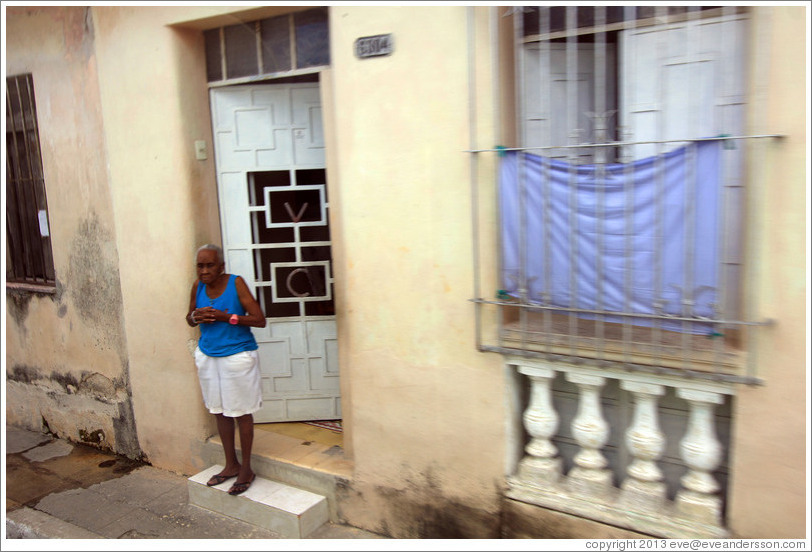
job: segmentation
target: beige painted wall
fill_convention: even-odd
[[[347,445],[355,460],[356,472],[341,515],[355,525],[405,538],[438,531],[491,537],[498,527],[500,494],[506,463],[508,407],[502,358],[475,351],[471,228],[468,90],[467,8],[460,6],[368,7],[332,6],[330,15],[332,68],[323,80],[334,252],[339,341]],[[45,390],[14,379],[14,366],[25,364],[25,375],[70,374],[75,380],[91,369],[113,382],[129,382],[140,447],[154,465],[189,474],[201,468],[199,446],[214,430],[202,404],[189,347],[197,333],[183,322],[193,275],[192,255],[199,244],[220,239],[200,18],[222,17],[223,8],[175,7],[94,7],[90,28],[79,8],[17,8],[19,20],[8,26],[8,74],[36,69],[40,116],[58,278],[66,277],[61,295],[7,302],[7,361],[9,423],[39,424],[38,411],[24,406],[30,391],[44,396]],[[779,323],[762,333],[759,374],[768,384],[738,391],[729,516],[733,529],[742,537],[800,536],[805,522],[805,403],[804,332],[806,231],[799,205],[805,204],[805,127],[797,108],[806,101],[796,73],[803,66],[803,19],[790,8],[777,8],[766,31],[757,31],[769,47],[769,79],[758,79],[759,98],[767,107],[767,117],[755,131],[788,134],[768,155],[769,190],[754,204],[767,215],[755,222],[758,315],[775,318]],[[484,148],[501,142],[496,136],[486,8],[477,8],[476,144]],[[392,32],[396,51],[389,57],[359,60],[352,54],[355,38]],[[61,410],[52,405],[53,416],[100,407],[93,394],[110,387],[93,377],[70,400],[92,401]],[[75,294],[90,278],[89,266],[105,277],[103,291],[92,305]],[[482,228],[493,228],[492,196],[482,194]],[[485,233],[481,247],[483,265],[493,264],[494,235]],[[209,144],[209,160],[194,159],[193,141],[203,139]],[[483,295],[496,287],[484,270]],[[98,410],[101,418],[111,419],[115,413]],[[93,28],[93,42],[80,31]],[[483,191],[493,184],[482,178]]]
[[[77,441],[87,440],[132,456],[139,454],[129,395],[130,387],[119,273],[119,259],[106,166],[107,160],[99,101],[99,85],[92,24],[85,8],[7,7],[6,16],[6,76],[33,72],[57,286],[53,295],[7,290],[6,319],[6,413],[8,423],[36,430],[46,426],[57,435]]]
[[[102,111],[106,129],[112,199],[121,263],[122,296],[127,317],[125,321],[135,414],[142,449],[154,465],[189,474],[203,468],[199,447],[213,431],[212,417],[204,410],[190,348],[198,334],[184,322],[194,272],[194,252],[201,243],[220,242],[220,238],[202,35],[198,32],[172,28],[165,24],[189,13],[188,8],[141,7],[98,7],[93,9],[99,60]],[[194,159],[194,140],[206,140],[210,157],[205,162]]]
[[[339,229],[336,265],[339,346],[343,381],[351,387],[352,448],[355,460],[357,501],[346,504],[344,514],[353,523],[406,538],[419,534],[414,522],[469,525],[474,534],[488,534],[498,516],[498,492],[503,474],[505,410],[503,374],[499,357],[480,354],[475,350],[472,296],[473,272],[470,212],[469,147],[467,12],[465,7],[333,7],[330,11],[335,140],[335,170],[330,184],[340,195],[330,203]],[[392,33],[395,51],[390,56],[360,60],[354,56],[353,43],[358,37]],[[482,102],[488,102],[489,86],[482,86]],[[492,135],[481,138],[492,145]]]
[[[755,196],[750,205],[753,243],[750,276],[754,317],[775,320],[775,325],[756,331],[756,373],[766,383],[759,387],[741,387],[735,402],[729,516],[730,527],[738,535],[749,538],[804,538],[807,525],[807,478],[806,403],[809,386],[806,346],[809,331],[806,318],[808,276],[805,263],[808,255],[806,215],[802,206],[808,205],[807,113],[806,76],[802,68],[808,68],[806,56],[808,7],[754,7],[753,54],[760,62],[752,76],[754,120],[748,132],[754,134],[783,134],[786,138],[757,144],[765,159],[764,164],[752,167]]]

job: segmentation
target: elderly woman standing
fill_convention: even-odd
[[[258,346],[250,327],[266,327],[266,318],[242,277],[226,273],[222,248],[208,243],[199,248],[196,254],[197,279],[192,286],[189,310],[186,319],[190,326],[200,326],[200,338],[194,355],[205,405],[216,418],[218,431],[225,451],[225,468],[208,481],[209,486],[218,485],[234,477],[238,478],[228,491],[232,495],[240,494],[248,489],[255,477],[250,464],[253,439],[253,414],[262,407],[262,398],[257,350]],[[235,447],[235,418],[239,429],[242,463],[237,458]]]

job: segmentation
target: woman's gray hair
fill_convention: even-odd
[[[202,251],[207,250],[215,251],[218,264],[224,262],[224,254],[222,248],[216,245],[212,244],[205,244],[198,248],[195,256],[195,260],[197,259],[197,255]]]

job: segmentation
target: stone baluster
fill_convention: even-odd
[[[561,462],[557,449],[550,439],[556,432],[559,422],[559,417],[553,406],[551,396],[551,383],[555,375],[555,371],[545,367],[520,366],[519,372],[529,377],[531,384],[531,390],[529,404],[523,415],[523,420],[525,428],[532,439],[525,448],[527,455],[519,464],[518,477],[524,481],[535,484],[553,485],[559,480],[561,473]]]
[[[639,511],[648,511],[660,509],[665,504],[666,490],[662,472],[655,462],[663,454],[665,439],[659,427],[658,414],[658,398],[664,394],[665,390],[663,385],[626,381],[621,381],[621,387],[633,394],[635,406],[632,425],[628,428],[625,437],[626,445],[634,459],[627,469],[627,476],[622,485],[621,503],[627,508]]]
[[[711,473],[720,463],[722,452],[722,447],[715,434],[714,421],[714,406],[723,403],[723,396],[719,393],[679,388],[676,392],[678,396],[688,401],[690,409],[688,428],[680,444],[681,454],[690,471],[681,479],[682,489],[677,493],[676,504],[679,513],[692,519],[714,525],[721,524],[721,499],[716,494],[720,488]]]
[[[609,427],[602,414],[600,392],[605,382],[605,377],[583,374],[569,373],[567,379],[578,386],[580,395],[577,415],[572,423],[572,434],[581,448],[574,458],[575,465],[569,473],[569,485],[574,492],[595,498],[604,498],[611,489],[611,471],[605,467],[609,464],[600,450],[608,441]]]

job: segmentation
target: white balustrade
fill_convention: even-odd
[[[508,497],[635,531],[672,538],[720,538],[730,535],[722,525],[720,487],[713,474],[722,459],[722,444],[716,436],[714,408],[734,391],[730,384],[616,369],[555,363],[517,358],[512,363],[530,384],[529,402],[522,416],[524,426],[531,439],[525,448],[526,456],[520,461],[515,475],[508,478]],[[688,468],[674,499],[670,501],[661,464],[668,441],[660,424],[660,400],[671,387],[688,405],[687,427],[679,442],[680,458]],[[560,416],[552,399],[552,384],[558,372],[563,372],[567,380],[578,387],[578,408],[569,428],[578,447],[568,474],[561,469],[563,461],[553,440],[559,428]],[[618,380],[620,388],[628,392],[633,399],[633,416],[627,427],[610,426],[602,407],[601,391],[610,379]],[[611,469],[603,451],[612,433],[621,439],[631,459],[618,488],[613,486]]]
[[[520,367],[519,371],[529,377],[531,384],[529,404],[523,415],[523,420],[525,428],[532,439],[525,448],[528,455],[520,462],[519,471],[520,476],[524,478],[547,484],[553,484],[557,482],[561,474],[561,460],[558,456],[558,450],[552,443],[550,439],[558,429],[559,417],[552,405],[551,382],[555,375],[554,371],[545,367]]]
[[[691,408],[688,429],[680,444],[681,455],[690,470],[681,480],[683,487],[678,494],[676,500],[680,512],[692,518],[711,523],[718,523],[721,515],[721,499],[716,494],[719,490],[719,486],[711,473],[721,463],[722,447],[715,434],[713,408],[723,402],[723,397],[717,393],[685,389],[677,389],[677,395],[686,400]]]
[[[662,385],[628,381],[621,381],[621,388],[631,392],[634,398],[635,406],[633,422],[626,432],[625,439],[626,445],[634,458],[627,470],[628,476],[623,483],[623,502],[628,507],[642,510],[662,507],[666,497],[666,486],[663,481],[663,475],[656,462],[662,455],[665,445],[665,438],[659,426],[657,398],[664,394],[665,389]]]
[[[575,467],[570,472],[570,483],[575,491],[601,495],[611,486],[611,472],[607,468],[608,462],[600,450],[607,443],[609,436],[609,426],[603,416],[601,405],[600,391],[606,381],[602,376],[568,373],[567,379],[578,386],[580,393],[577,417],[572,422],[572,432],[581,449],[574,458]]]

